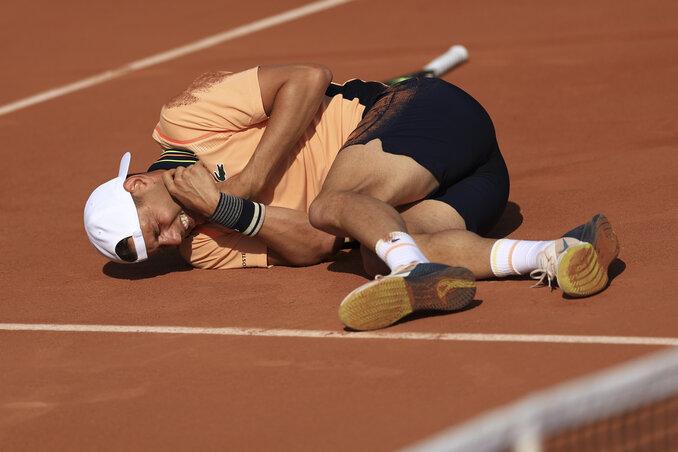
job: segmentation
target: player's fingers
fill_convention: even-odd
[[[169,170],[162,173],[162,178],[166,185],[168,185],[171,183],[173,183],[174,175],[174,170]]]
[[[163,182],[170,193],[171,193],[175,192],[176,188],[174,180],[175,171],[174,169],[166,171],[162,174],[162,178]]]
[[[211,173],[207,167],[201,162],[197,162],[199,163],[194,164],[187,168],[188,174],[190,174],[192,184],[198,184],[203,183],[207,180],[212,181],[212,177]]]
[[[179,166],[175,170],[174,176],[174,180],[175,186],[179,189],[186,189],[190,177],[190,173],[186,172],[187,168]]]
[[[196,175],[204,172],[208,170],[207,169],[204,164],[205,163],[199,162],[196,163],[187,168],[190,170],[191,174],[196,174]]]

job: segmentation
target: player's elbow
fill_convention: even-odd
[[[304,81],[307,87],[316,87],[320,90],[325,90],[332,80],[333,75],[330,69],[323,65],[313,63],[303,64],[303,75]]]
[[[319,72],[318,76],[321,77],[322,84],[326,87],[330,84],[333,78],[333,74],[331,70],[327,67],[325,66],[319,65],[318,72]]]

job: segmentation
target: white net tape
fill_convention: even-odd
[[[402,450],[401,452],[486,452],[513,450],[521,452],[537,452],[542,450],[541,445],[543,440],[553,434],[595,422],[678,394],[678,350],[673,348],[582,378],[536,393],[516,402],[461,425],[444,431],[427,440]]]

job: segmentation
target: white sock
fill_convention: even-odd
[[[375,250],[377,254],[389,267],[393,271],[398,267],[407,265],[413,262],[429,262],[415,243],[411,236],[404,232],[400,232],[396,231],[391,233],[383,239],[380,239],[375,246]]]
[[[537,255],[547,247],[552,241],[531,241],[521,240],[499,239],[493,246],[491,254],[491,267],[495,276],[500,277],[511,275],[521,275],[529,272],[537,268]]]

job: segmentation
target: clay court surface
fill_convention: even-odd
[[[665,346],[564,342],[575,335],[678,339],[678,309],[673,281],[678,223],[678,89],[678,4],[669,0],[525,1],[383,1],[355,0],[227,40],[209,48],[128,73],[102,83],[1,115],[3,216],[0,240],[0,443],[3,450],[254,450],[392,451],[537,390],[656,351]],[[409,319],[383,331],[383,338],[363,338],[343,330],[336,313],[342,297],[366,280],[355,252],[345,252],[337,261],[303,269],[283,268],[218,271],[191,270],[173,254],[135,267],[108,263],[89,245],[81,222],[84,203],[95,186],[115,176],[122,152],[132,151],[132,171],[144,171],[160,151],[150,137],[162,104],[206,70],[236,70],[274,63],[310,61],[328,64],[338,82],[352,78],[383,79],[414,70],[457,42],[468,47],[471,61],[444,77],[474,95],[492,115],[512,179],[510,205],[494,235],[530,239],[551,239],[602,212],[609,217],[621,240],[620,260],[613,262],[611,287],[590,299],[571,300],[548,288],[530,289],[529,279],[479,281],[475,307],[464,312]],[[2,54],[0,102],[2,106],[303,6],[307,0],[249,3],[210,0],[149,2],[26,2],[7,0],[0,7]],[[232,328],[215,335],[139,332],[9,330],[8,324],[34,325],[173,326],[199,328]],[[470,333],[485,341],[437,339],[434,333]],[[496,338],[492,334],[528,335],[528,343]],[[544,342],[529,342],[536,335],[558,335]],[[403,338],[401,333],[422,333],[421,340]]]

